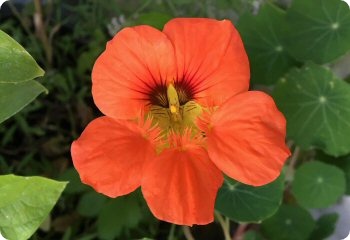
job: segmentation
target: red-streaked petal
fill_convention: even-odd
[[[231,98],[226,102],[215,112],[211,116],[205,128],[203,123],[198,125],[206,132],[208,151],[210,158],[226,175],[243,183],[255,186],[265,185],[278,177],[284,164],[290,153],[288,148],[285,143],[286,131],[286,120],[280,111],[277,108],[272,98],[263,92],[254,91],[250,91],[235,96]]]
[[[226,20],[218,21],[213,19],[195,18],[178,18],[170,21],[165,25],[163,32],[167,35],[174,45],[177,64],[177,71],[178,81],[185,81],[195,94],[195,98],[202,104],[207,105],[218,105],[232,96],[241,92],[247,91],[249,87],[249,81],[250,75],[248,58],[239,34],[230,21]]]
[[[98,192],[102,193],[110,197],[115,197],[127,194],[133,191],[140,186],[144,164],[155,156],[155,150],[153,144],[153,139],[146,136],[154,137],[153,131],[158,131],[155,129],[144,129],[140,126],[134,123],[125,121],[117,121],[108,117],[100,117],[91,122],[77,140],[73,142],[71,149],[73,163],[79,174],[82,182],[91,186]]]
[[[106,115],[118,119],[130,119],[135,117],[139,113],[140,109],[144,109],[149,102],[149,95],[156,87],[174,79],[176,66],[175,62],[173,46],[165,34],[149,26],[138,26],[123,29],[110,41],[107,44],[106,50],[102,53],[95,63],[92,73],[93,84],[92,89],[94,100],[99,109]]]
[[[145,170],[141,186],[143,194],[152,212],[158,219],[181,225],[207,224],[213,221],[214,207],[217,192],[223,181],[223,177],[221,172],[217,168],[209,159],[207,152],[203,147],[187,140],[184,140],[183,146],[173,147],[165,150],[150,163]]]

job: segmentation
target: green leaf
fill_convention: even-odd
[[[350,195],[350,155],[348,155],[336,158],[328,155],[320,151],[317,151],[316,154],[315,159],[319,160],[328,164],[337,166],[340,169],[345,173],[346,183],[346,190],[345,194],[348,195]]]
[[[247,14],[242,16],[239,21],[237,27],[241,35],[249,57],[251,66],[251,78],[253,82],[264,84],[273,84],[291,67],[295,65],[295,60],[287,53],[285,45],[282,39],[284,35],[283,32],[285,29],[285,13],[277,7],[271,4],[265,4],[259,11],[258,15]]]
[[[104,239],[114,239],[121,235],[123,230],[129,228],[133,228],[137,226],[142,218],[141,209],[136,197],[133,195],[125,197],[121,197],[111,200],[104,205],[98,216],[97,225],[99,238]]]
[[[301,205],[308,208],[323,208],[331,205],[335,203],[345,192],[345,176],[343,172],[338,168],[334,166],[317,161],[313,161],[304,164],[296,170],[293,183],[292,184],[292,191],[298,202]]]
[[[36,62],[25,49],[7,34],[0,30],[0,87],[2,88],[1,83],[16,83],[24,81],[31,80],[37,77],[44,75],[44,71],[40,68]]]
[[[224,215],[235,221],[242,222],[258,222],[274,214],[280,205],[282,200],[283,190],[284,184],[282,175],[278,179],[271,183],[260,187],[254,187],[240,183],[234,180],[226,178],[222,187],[219,190],[216,202],[216,209]]]
[[[66,184],[65,182],[59,182],[40,177],[21,177],[13,175],[4,175],[0,177],[0,231],[5,238],[9,239],[24,240],[29,238],[36,230],[45,219],[58,199]]]
[[[104,205],[107,200],[107,198],[103,195],[93,191],[85,193],[81,198],[80,198],[77,209],[79,213],[83,216],[88,217],[92,217],[97,216],[101,209]]]
[[[310,63],[301,69],[294,69],[276,85],[273,95],[280,110],[284,113],[287,120],[287,132],[289,137],[298,145],[304,149],[308,149],[314,147],[321,149],[330,155],[337,156],[346,154],[350,152],[350,85],[334,76],[331,71],[323,67]]]
[[[272,240],[303,240],[307,239],[313,230],[315,225],[315,223],[309,212],[302,208],[295,206],[286,205],[282,205],[276,214],[270,218],[264,221],[261,226],[263,232],[267,239]]]
[[[81,193],[90,189],[90,187],[89,186],[82,183],[79,176],[78,172],[72,167],[73,168],[69,168],[59,176],[59,180],[64,181],[68,181],[69,183],[65,189],[64,193],[72,194]]]
[[[4,121],[21,110],[32,101],[41,93],[46,92],[47,94],[47,89],[39,83],[35,81],[31,80],[32,81],[28,81],[17,83],[0,83],[0,123]]]
[[[250,230],[246,232],[243,237],[243,240],[263,240],[263,239],[259,233],[255,231],[251,230]]]
[[[309,239],[310,240],[316,240],[314,239],[320,240],[325,239],[334,233],[336,226],[337,221],[339,217],[340,216],[336,213],[330,213],[332,214],[327,214],[322,216],[317,220],[316,225],[316,226]]]
[[[311,60],[317,63],[326,63],[336,59],[350,50],[350,13],[348,5],[344,2],[340,0],[293,0],[290,9],[287,10],[288,32],[286,35],[286,41],[289,52],[299,60]]]
[[[144,24],[152,26],[158,29],[162,30],[164,25],[173,17],[171,16],[163,13],[155,12],[151,12],[149,13],[144,13],[140,15],[136,23],[137,25],[140,24]]]

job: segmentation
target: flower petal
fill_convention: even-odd
[[[155,156],[155,151],[152,143],[152,139],[147,139],[147,132],[152,130],[143,129],[134,123],[123,121],[117,121],[108,117],[100,117],[91,122],[86,128],[82,134],[72,145],[71,152],[74,165],[80,175],[82,182],[91,186],[98,192],[102,193],[110,197],[115,197],[127,194],[133,191],[140,186],[144,164]]]
[[[248,90],[250,74],[249,69],[249,61],[239,34],[230,21],[227,20],[219,21],[213,19],[197,18],[178,18],[170,21],[165,25],[163,32],[167,35],[174,45],[177,64],[177,79],[184,85],[188,85],[194,94],[194,98],[203,105],[218,105],[232,96],[238,93]]]
[[[183,147],[173,147],[165,150],[150,163],[145,170],[142,182],[142,192],[152,212],[158,219],[181,225],[207,224],[213,221],[214,207],[217,192],[223,181],[223,177],[221,173],[209,159],[207,152],[204,148],[198,145],[185,141]]]
[[[110,41],[107,44],[106,50],[102,53],[95,63],[92,73],[93,84],[92,91],[95,103],[104,114],[111,117],[119,119],[130,119],[135,117],[139,112],[142,109],[150,103],[150,95],[152,91],[156,91],[169,81],[174,79],[176,66],[175,63],[173,46],[165,34],[156,29],[149,26],[138,26],[123,29]]]
[[[264,185],[272,181],[278,177],[280,173],[284,163],[290,154],[289,150],[285,143],[286,131],[286,121],[284,117],[277,108],[272,98],[263,92],[254,91],[250,91],[235,96],[231,98],[220,107],[217,111],[213,113],[206,128],[200,127],[206,132],[207,140],[207,147],[210,158],[226,175],[243,183],[256,186]],[[198,125],[203,126],[203,124]]]

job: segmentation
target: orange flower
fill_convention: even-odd
[[[277,178],[286,159],[291,154],[285,144],[286,126],[285,119],[276,107],[272,98],[262,92],[248,91],[249,83],[249,62],[240,37],[230,20],[219,21],[211,19],[172,19],[165,25],[163,33],[149,26],[140,26],[123,29],[108,43],[106,49],[96,61],[92,74],[93,83],[92,90],[94,100],[99,109],[106,115],[91,122],[77,141],[73,142],[71,151],[74,165],[78,171],[83,182],[91,186],[97,191],[111,197],[115,197],[127,194],[141,186],[143,194],[153,214],[161,220],[183,225],[206,224],[213,221],[214,204],[217,192],[223,181],[223,173],[243,183],[257,186],[266,184]]]

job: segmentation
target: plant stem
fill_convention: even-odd
[[[195,240],[195,239],[192,234],[189,227],[188,226],[184,226],[182,227],[184,235],[186,239],[187,240]]]
[[[35,11],[34,16],[34,23],[36,31],[36,33],[38,37],[42,43],[45,51],[46,57],[46,59],[50,67],[52,64],[53,55],[52,48],[46,30],[46,26],[44,23],[43,18],[43,14],[42,9],[41,0],[34,0]]]
[[[174,224],[172,224],[170,230],[167,240],[174,240],[174,237],[176,225]]]
[[[230,231],[230,223],[228,218],[224,219],[220,213],[216,212],[215,211],[215,215],[218,221],[222,228],[224,234],[225,240],[231,240]]]
[[[247,224],[239,224],[238,228],[237,228],[233,237],[232,236],[232,240],[241,240],[243,239],[243,235],[245,231],[247,226],[249,225]]]
[[[297,146],[296,146],[290,159],[288,167],[286,171],[286,179],[288,182],[292,181],[294,173],[295,166],[300,153],[300,148]]]

